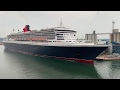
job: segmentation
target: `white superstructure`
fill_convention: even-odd
[[[94,45],[94,43],[93,42],[89,42],[84,40],[82,42],[76,39],[76,34],[77,32],[71,29],[64,27],[53,27],[55,28],[50,28],[38,30],[26,30],[25,32],[23,31],[24,32],[13,33],[7,36],[7,40],[8,38],[7,42],[13,43],[12,42],[16,43],[14,42],[19,43],[25,43],[25,44],[27,43],[32,44],[30,43],[34,44],[32,43],[36,44],[40,44],[39,45],[44,43],[48,45],[72,45],[78,46],[79,45]],[[26,25],[27,27],[30,25]]]

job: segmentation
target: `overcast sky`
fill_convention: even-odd
[[[120,11],[0,11],[0,37],[5,37],[9,34],[13,32],[13,27],[16,33],[18,30],[22,31],[24,26],[29,23],[31,31],[32,30],[39,30],[43,28],[49,28],[59,26],[59,23],[62,18],[63,23],[65,27],[70,28],[77,31],[77,37],[80,38],[85,38],[85,34],[88,34],[93,32],[94,29],[96,32],[97,33],[111,33],[112,31],[112,21],[115,21],[115,27],[116,29],[120,29]],[[108,35],[102,35],[99,37],[108,38],[109,38]]]

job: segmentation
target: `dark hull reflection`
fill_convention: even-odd
[[[21,68],[25,68],[23,69],[28,71],[26,73],[28,77],[25,76],[24,78],[36,78],[36,79],[40,78],[57,79],[65,79],[63,78],[68,79],[70,78],[75,79],[85,79],[100,78],[95,69],[93,65],[84,64],[80,63],[71,62],[67,61],[59,60],[51,58],[44,58],[38,57],[27,55],[26,55],[19,53],[12,52],[5,49],[4,48],[4,53],[8,58],[6,58],[8,63],[9,61],[12,67],[12,65],[17,63],[21,64],[18,66]],[[9,57],[15,58],[9,60]]]

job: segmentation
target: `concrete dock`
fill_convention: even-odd
[[[98,60],[102,60],[105,61],[103,60],[107,61],[118,60],[120,60],[120,55],[102,55],[100,56],[99,56],[95,59]]]

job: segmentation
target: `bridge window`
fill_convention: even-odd
[[[64,35],[62,34],[55,34],[58,35]]]

